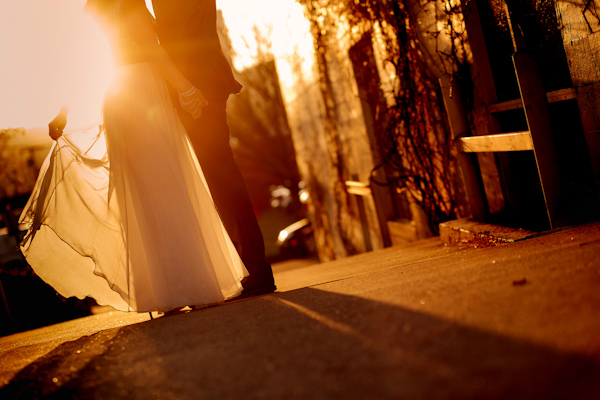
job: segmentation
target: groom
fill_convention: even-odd
[[[242,86],[234,79],[231,68],[220,47],[216,23],[217,18],[215,0],[152,0],[158,28],[157,32],[159,40],[183,74],[203,93],[208,102],[208,106],[204,107],[200,118],[195,119],[188,113],[180,111],[179,115],[186,129],[201,166],[218,211],[226,229],[235,245],[249,273],[249,277],[242,282],[244,289],[241,296],[245,297],[272,292],[276,289],[270,264],[266,262],[263,237],[257,222],[247,189],[230,147],[230,137],[226,117],[226,103],[230,94],[238,93]]]

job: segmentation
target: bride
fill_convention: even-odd
[[[88,0],[84,8],[96,18],[107,35],[118,65],[113,83],[105,96],[103,107],[103,132],[62,134],[66,121],[66,108],[50,124],[50,135],[56,140],[42,168],[34,190],[21,218],[31,226],[21,245],[21,250],[36,273],[65,297],[93,297],[100,305],[109,305],[118,310],[144,312],[156,310],[166,312],[189,306],[214,304],[239,295],[242,290],[241,280],[248,274],[223,226],[186,133],[174,110],[167,84],[177,87],[182,107],[197,118],[206,102],[201,93],[178,70],[158,43],[153,30],[153,18],[142,0]]]

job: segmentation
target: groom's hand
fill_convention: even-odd
[[[191,114],[194,119],[198,119],[202,113],[202,108],[208,105],[208,102],[205,98],[200,90],[196,89],[193,93],[188,95],[179,93],[179,98],[180,104],[183,110]]]

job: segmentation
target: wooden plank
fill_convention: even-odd
[[[369,251],[373,250],[369,226],[370,226],[365,210],[363,196],[369,196],[372,194],[369,183],[360,182],[357,174],[352,174],[351,178],[355,181],[346,181],[347,193],[358,195],[355,199],[359,213],[360,221],[363,233],[363,237],[366,250]]]
[[[490,105],[488,108],[488,111],[493,114],[511,110],[524,108],[523,107],[522,99],[515,99]],[[568,100],[576,98],[576,92],[574,88],[568,88],[546,93],[548,103]]]
[[[352,194],[360,196],[370,196],[372,193],[370,188],[354,188],[350,187],[346,189],[349,194]]]
[[[523,132],[519,132],[511,133],[480,136],[473,136],[460,138],[457,144],[459,151],[466,153],[495,152],[524,151],[534,150],[533,143],[530,132],[527,131]]]
[[[346,181],[345,184],[348,187],[365,188],[367,188],[371,185],[368,183],[357,181]]]
[[[493,114],[512,110],[523,108],[522,101],[522,99],[518,98],[520,99],[511,100],[490,105],[488,108],[488,111]]]
[[[355,181],[347,181],[345,182],[347,189],[347,193],[352,194],[360,196],[370,196],[372,193],[371,188],[370,188],[368,183],[366,183]]]
[[[566,88],[568,89],[563,89],[547,93],[547,97],[548,103],[550,103],[567,100],[574,99],[577,97],[575,88]]]

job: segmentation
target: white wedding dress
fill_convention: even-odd
[[[221,222],[188,137],[173,107],[166,83],[150,62],[137,62],[117,67],[114,82],[105,97],[103,112],[104,132],[89,133],[83,132],[65,135],[56,141],[43,165],[33,193],[21,217],[22,222],[30,223],[31,227],[21,246],[22,252],[36,273],[65,297],[93,297],[100,305],[109,305],[118,310],[143,312],[154,310],[167,311],[183,306],[214,304],[239,295],[242,289],[240,281],[248,274]]]

